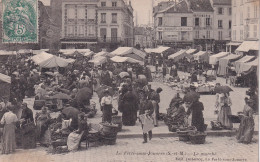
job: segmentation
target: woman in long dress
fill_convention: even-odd
[[[231,108],[232,102],[230,98],[228,93],[224,93],[224,95],[220,95],[219,98],[219,104],[218,102],[220,109],[218,115],[217,121],[221,123],[225,129],[231,129],[233,128],[233,124],[232,123],[228,117],[228,115],[232,115]]]
[[[109,91],[107,90],[106,89],[104,93],[105,95],[106,96],[102,97],[101,101],[101,105],[103,114],[102,118],[102,122],[106,122],[111,123],[112,117],[112,98],[109,94]]]
[[[48,146],[50,143],[50,131],[48,127],[48,124],[51,118],[49,113],[47,112],[47,108],[45,107],[43,107],[41,111],[42,112],[36,113],[35,121],[36,120],[37,135],[37,139],[38,139],[41,145]]]
[[[9,111],[4,114],[1,120],[1,124],[4,125],[2,139],[2,154],[7,154],[11,153],[15,151],[16,144],[15,135],[16,123],[18,122],[18,118],[17,117],[13,112],[14,108],[13,106],[10,106],[8,107]]]
[[[253,115],[253,110],[251,106],[252,106],[253,102],[253,100],[246,98],[245,99],[246,105],[244,107],[243,114],[241,114],[241,120],[238,132],[237,137],[236,137],[239,142],[246,143],[250,143],[252,141],[254,130],[254,124],[255,126]]]

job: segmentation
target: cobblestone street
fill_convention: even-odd
[[[235,137],[207,137],[205,145],[194,145],[189,143],[181,142],[176,138],[171,137],[167,138],[154,138],[146,144],[142,144],[142,139],[140,138],[118,139],[116,145],[112,146],[108,146],[90,147],[87,151],[82,145],[82,150],[77,152],[65,154],[48,154],[44,148],[38,148],[35,150],[17,150],[16,154],[8,155],[1,155],[0,162],[49,162],[53,161],[62,162],[83,162],[87,161],[94,162],[160,162],[191,161],[195,162],[200,161],[210,161],[214,162],[225,161],[238,161],[257,162],[258,157],[258,139],[254,138],[252,143],[248,145],[237,143]]]

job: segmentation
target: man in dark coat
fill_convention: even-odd
[[[204,122],[203,112],[204,108],[203,103],[198,100],[191,102],[187,102],[186,104],[187,108],[188,106],[187,117],[191,114],[192,114],[192,118],[191,125],[196,127],[197,129],[197,131],[203,132],[205,131]]]
[[[139,115],[148,114],[146,115],[152,116],[152,115],[154,111],[153,105],[151,101],[147,99],[147,98],[144,91],[140,91],[139,94],[140,92],[140,98],[139,111]],[[147,133],[143,133],[143,139],[144,139],[143,143],[147,143]],[[148,133],[150,141],[152,138],[152,133],[151,129]],[[143,127],[143,122],[142,124],[142,129]]]
[[[22,103],[22,107],[21,105],[22,109],[22,111],[21,120],[22,118],[24,123],[26,121],[30,122],[34,122],[33,113],[31,109],[27,107],[27,103]]]

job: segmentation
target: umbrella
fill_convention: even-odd
[[[214,89],[215,93],[227,93],[231,91],[234,91],[228,86],[219,86]]]
[[[190,92],[189,92],[184,96],[183,101],[186,102],[192,102],[197,101],[200,97],[199,93],[192,91]]]
[[[85,88],[81,88],[78,92],[75,98],[78,105],[83,105],[91,99],[92,95],[92,90],[90,88],[84,87]]]
[[[62,114],[66,116],[67,119],[74,118],[72,119],[77,119],[78,118],[78,114],[81,112],[79,110],[73,107],[67,107],[62,110]]]
[[[95,91],[97,92],[99,98],[102,98],[104,96],[104,92],[107,88],[108,90],[110,95],[113,96],[114,95],[114,91],[112,87],[104,85],[103,85]]]
[[[70,96],[64,93],[57,93],[59,94],[54,94],[56,95],[52,96],[52,98],[57,99],[61,99],[62,101],[62,99],[66,100],[70,100],[72,98]]]
[[[127,76],[130,76],[128,72],[123,72],[119,73],[119,75],[122,79],[123,78]]]

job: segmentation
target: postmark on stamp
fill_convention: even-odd
[[[2,29],[3,43],[38,43],[38,0],[2,0],[3,9],[2,12]]]

